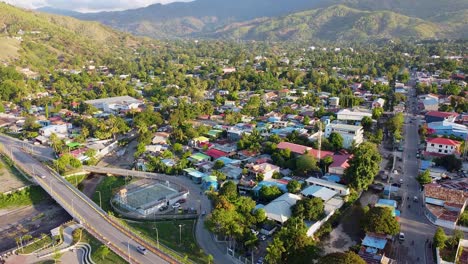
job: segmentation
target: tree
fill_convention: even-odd
[[[452,154],[453,155],[448,155],[438,158],[437,157],[434,161],[436,165],[437,166],[441,166],[445,167],[448,171],[452,172],[460,170],[462,167],[462,161]]]
[[[272,241],[267,248],[267,253],[265,257],[266,262],[270,264],[279,264],[283,262],[281,262],[282,256],[282,254],[286,252],[283,241],[281,241],[279,237],[275,236]]]
[[[63,255],[64,254],[60,252],[58,248],[55,248],[53,253],[52,256],[52,257],[54,261],[54,263],[60,262],[60,260]]]
[[[298,201],[297,202],[292,208],[292,212],[294,216],[307,220],[314,221],[319,219],[323,216],[324,212],[324,204],[321,198],[316,197],[312,198],[307,197],[303,199]]]
[[[344,174],[345,178],[350,185],[357,190],[365,190],[372,183],[380,168],[381,156],[375,144],[368,142],[364,142],[355,149],[353,154],[353,158],[349,162],[350,166],[346,169]]]
[[[273,200],[278,197],[282,194],[281,190],[275,185],[269,186],[263,185],[259,192],[259,197],[264,201],[268,202]]]
[[[379,107],[377,107],[373,109],[372,112],[372,118],[376,120],[377,120],[381,117],[384,112],[383,108]]]
[[[216,160],[213,166],[214,171],[215,170],[218,170],[224,167],[224,162],[221,160]]]
[[[227,177],[223,172],[216,170],[215,169],[212,173],[213,176],[216,176],[217,180],[221,182],[226,180],[227,178]]]
[[[299,181],[295,180],[292,180],[288,182],[287,187],[288,192],[293,193],[298,193],[301,189],[301,183],[300,185]]]
[[[439,248],[442,249],[445,247],[445,244],[447,240],[447,237],[444,231],[441,227],[438,227],[434,235],[433,240],[434,246]]]
[[[297,172],[300,174],[305,176],[308,173],[312,171],[318,171],[319,169],[317,165],[317,160],[312,156],[306,153],[298,158],[297,157],[296,164]]]
[[[432,182],[432,179],[430,175],[430,171],[429,170],[425,170],[425,171],[419,174],[417,178],[417,181],[422,185],[424,185]]]
[[[360,256],[355,253],[351,251],[347,251],[349,252],[337,252],[328,254],[319,259],[319,264],[364,264],[366,263]]]
[[[97,249],[96,253],[101,259],[102,260],[103,260],[109,255],[110,251],[110,250],[107,246],[103,245],[102,245]]]
[[[207,257],[208,264],[211,264],[212,263],[214,259],[213,255],[209,254]]]
[[[225,196],[230,202],[235,201],[238,197],[237,187],[236,184],[232,181],[226,181],[221,187],[219,191],[219,194]]]
[[[361,125],[362,125],[364,130],[366,131],[370,131],[372,127],[372,118],[370,117],[366,116],[364,117],[363,117],[361,121]]]
[[[391,209],[386,207],[371,207],[365,215],[363,223],[364,230],[367,232],[372,232],[381,234],[394,235],[398,234],[399,230],[399,225],[396,219],[392,214]]]
[[[343,143],[344,139],[343,138],[339,133],[333,132],[332,132],[329,137],[329,141],[333,149],[334,150],[336,151],[342,149],[343,147]]]

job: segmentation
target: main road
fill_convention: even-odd
[[[0,136],[0,142],[3,146],[3,152],[11,158],[18,167],[32,176],[34,180],[56,200],[72,217],[78,221],[92,234],[105,244],[112,250],[131,263],[178,263],[173,258],[158,250],[139,238],[119,223],[111,218],[99,207],[91,200],[83,194],[54,171],[45,166],[23,150],[22,145],[17,141],[5,136]],[[139,244],[145,246],[149,252],[145,255],[139,253],[136,248]]]
[[[397,180],[402,179],[403,183],[400,190],[402,196],[400,222],[400,230],[406,235],[406,240],[402,242],[395,242],[400,244],[396,249],[397,262],[410,264],[415,263],[433,263],[432,258],[431,251],[428,247],[428,242],[432,240],[436,227],[428,221],[424,214],[423,204],[420,186],[416,179],[419,171],[419,160],[416,155],[417,154],[420,140],[418,132],[418,126],[419,122],[416,110],[412,108],[417,104],[416,97],[414,89],[410,89],[407,98],[404,132],[405,143],[402,155],[403,162],[402,166],[403,170],[396,178]],[[413,201],[414,197],[418,198],[417,202]]]

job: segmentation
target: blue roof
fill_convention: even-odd
[[[432,163],[432,161],[428,160],[421,160],[420,166],[420,170],[424,171],[431,167]]]
[[[377,206],[389,206],[395,208],[397,207],[397,202],[395,200],[383,199],[379,199],[376,205]]]
[[[284,184],[274,181],[260,181],[253,189],[254,192],[258,192],[262,187],[263,186],[277,186],[281,191],[286,192],[287,192],[287,189],[286,184]]]
[[[398,210],[394,210],[395,216],[398,217],[400,216],[401,212]]]
[[[366,235],[362,243],[363,246],[375,248],[380,249],[384,249],[387,242],[388,241],[384,238],[380,238],[372,236]]]
[[[337,175],[329,175],[322,177],[328,181],[337,183],[341,181],[341,177]]]
[[[444,206],[444,201],[442,200],[437,199],[428,197],[425,197],[425,201],[426,203],[440,206]]]
[[[235,161],[235,160],[232,159],[227,157],[221,157],[217,159],[216,158],[216,162],[218,160],[220,160],[224,162],[222,163],[226,165],[231,163]]]

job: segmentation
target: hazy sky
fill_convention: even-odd
[[[48,6],[56,8],[63,9],[78,11],[83,12],[89,12],[108,11],[119,10],[132,9],[140,7],[144,7],[152,4],[157,3],[165,4],[173,2],[187,2],[191,0],[0,0],[9,3],[13,5],[32,9],[40,7]]]

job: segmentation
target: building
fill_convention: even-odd
[[[272,178],[275,172],[279,173],[281,168],[277,166],[266,162],[265,163],[257,164],[249,164],[245,166],[249,168],[249,170],[250,174],[256,177],[259,175],[263,175],[263,180],[268,180]]]
[[[344,174],[344,170],[350,166],[348,162],[351,157],[351,155],[333,155],[333,162],[328,168],[328,173],[338,175],[342,175]]]
[[[275,221],[281,224],[283,224],[290,218],[292,214],[291,207],[295,205],[301,198],[299,195],[289,193],[285,193],[272,201],[263,208],[265,212],[268,219]]]
[[[468,185],[465,181],[465,186],[462,190],[455,187],[455,188],[449,185],[444,185],[433,183],[424,185],[423,197],[425,205],[425,215],[431,222],[439,226],[454,229],[460,215],[465,209],[468,197]]]
[[[340,196],[346,196],[350,194],[350,191],[348,187],[344,185],[329,181],[313,177],[309,177],[306,181],[307,185],[315,185],[327,188],[337,192]]]
[[[432,130],[434,132],[433,134],[440,136],[453,136],[465,139],[468,137],[468,130],[467,126],[448,121],[442,121],[438,122],[432,122],[427,124],[428,129]]]
[[[425,119],[426,123],[437,122],[447,121],[451,122],[455,122],[455,120],[459,115],[458,113],[452,112],[446,112],[434,111],[430,111],[425,114]]]
[[[93,106],[105,112],[113,112],[122,110],[126,110],[137,109],[141,103],[143,102],[139,100],[129,96],[120,96],[116,97],[112,97],[85,101],[85,103]]]
[[[428,138],[426,141],[426,152],[429,154],[433,153],[443,155],[450,155],[452,154],[457,155],[461,152],[460,151],[461,142],[445,138],[438,137],[436,138]]]
[[[325,131],[325,137],[328,138],[331,134],[332,133],[336,133],[340,134],[343,138],[343,147],[345,148],[349,148],[353,146],[353,144],[354,144],[358,145],[362,143],[364,138],[363,133],[364,135],[363,127],[361,126],[350,125],[344,124],[331,123],[326,126]]]
[[[385,100],[381,98],[379,98],[375,100],[372,102],[372,106],[373,110],[375,108],[383,108],[384,106]]]
[[[170,134],[165,132],[156,132],[152,140],[152,144],[167,144],[168,140],[169,140]]]
[[[325,157],[333,155],[333,152],[323,150],[319,152],[319,151],[310,147],[305,146],[288,142],[281,142],[277,145],[277,149],[289,149],[291,152],[297,156],[302,155],[306,153],[313,156],[318,159],[322,159]]]
[[[339,97],[331,97],[328,99],[329,105],[329,107],[335,107],[333,108],[339,107]]]
[[[58,125],[51,125],[43,127],[39,129],[39,134],[45,137],[50,137],[52,133],[53,134],[67,134],[70,125],[68,124],[62,124]]]
[[[368,112],[370,111],[366,111],[355,109],[343,109],[338,112],[337,113],[337,120],[344,121],[361,121],[364,117],[368,116],[366,117],[372,118],[372,113]]]

